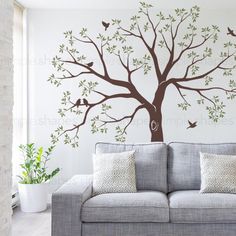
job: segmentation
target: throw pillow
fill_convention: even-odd
[[[204,153],[200,153],[201,178],[201,188],[200,192],[203,193],[236,193],[236,155],[220,155]]]
[[[135,163],[135,157],[134,155],[135,151],[129,151],[127,152],[115,153],[93,154],[93,165],[94,169],[93,178],[93,194],[95,195],[105,193],[128,192],[132,193],[137,191],[136,186]]]

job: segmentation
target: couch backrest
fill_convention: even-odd
[[[135,150],[136,169],[136,173],[137,189],[140,190],[154,190],[164,192],[166,193],[168,188],[167,187],[167,145],[163,143],[152,142],[154,143],[142,144],[128,144],[106,143],[96,143],[96,153],[111,153]]]
[[[168,144],[168,188],[169,192],[180,190],[199,190],[201,185],[200,162],[200,152],[212,153],[217,154],[236,155],[236,143],[214,144],[208,144],[186,143],[175,143],[177,142]]]

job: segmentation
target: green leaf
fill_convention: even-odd
[[[180,108],[184,111],[187,111],[188,109],[191,105],[186,102],[182,102],[184,103],[179,103],[178,106]]]
[[[24,145],[20,145],[19,148],[21,151],[24,157],[24,162],[20,164],[20,166],[23,170],[20,176],[18,176],[20,180],[20,183],[27,184],[36,184],[41,183],[46,181],[45,176],[47,176],[46,167],[47,163],[50,159],[49,155],[53,152],[54,146],[50,146],[44,154],[43,149],[43,147],[36,148],[34,143]],[[59,172],[59,168],[56,169],[56,170],[49,175],[52,179],[52,177]]]
[[[87,38],[87,30],[88,32],[87,28],[82,28],[82,30],[80,32],[81,37],[83,38]]]
[[[206,110],[208,111],[208,115],[209,119],[210,119],[214,122],[218,122],[220,119],[224,117],[225,113],[224,109],[225,107],[225,105],[220,100],[218,96],[213,96],[212,101],[215,103],[211,105],[213,106],[206,106]]]
[[[121,22],[121,20],[117,19],[112,19],[112,25],[119,25]]]
[[[40,147],[38,150],[37,154],[36,159],[38,162],[41,162],[41,160],[43,152],[43,147]]]

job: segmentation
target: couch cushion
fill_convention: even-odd
[[[169,222],[169,212],[167,196],[164,193],[151,191],[142,191],[135,193],[111,193],[98,195],[87,200],[84,204],[82,208],[81,218],[83,222]]]
[[[199,190],[201,185],[200,162],[200,152],[207,153],[219,154],[232,155],[236,155],[236,143],[216,144],[211,144],[177,143],[170,143],[168,146],[168,182],[169,192],[180,190]]]
[[[173,223],[236,223],[236,194],[216,193],[208,193],[202,194],[197,190],[188,190],[186,191],[177,191],[172,193],[168,195],[170,207],[170,221]]]
[[[106,193],[118,193],[118,192],[122,193],[129,192],[127,193],[137,192],[136,185],[135,162],[134,151],[127,152],[114,153],[98,154],[93,154],[93,168],[94,172],[93,177],[93,194],[96,195]]]
[[[106,143],[96,143],[96,153],[103,153],[122,152],[126,151],[135,150],[135,156],[136,176],[137,190],[152,190],[164,192],[167,192],[167,148],[166,144],[162,143],[157,143],[153,143],[143,144],[128,144]]]
[[[236,194],[236,155],[220,155],[204,153],[200,153],[201,176],[201,188],[200,192],[203,193],[232,193]]]

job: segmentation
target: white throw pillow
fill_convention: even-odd
[[[115,153],[93,154],[93,165],[94,169],[93,178],[93,194],[95,195],[105,193],[128,192],[132,193],[133,192],[137,192],[136,186],[135,163],[135,157],[134,155],[135,151],[129,151],[127,152]]]
[[[200,192],[203,193],[236,193],[236,155],[220,155],[204,153],[200,153],[201,178],[201,188]]]

